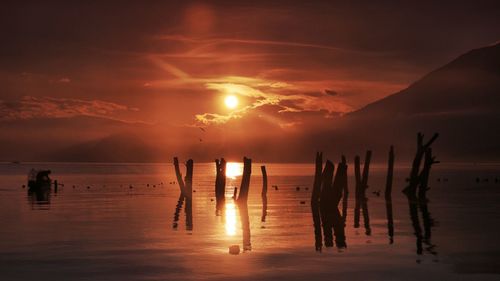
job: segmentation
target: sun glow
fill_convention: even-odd
[[[233,179],[234,179],[238,176],[242,175],[243,171],[243,167],[242,163],[234,162],[228,162],[226,166],[226,177]]]
[[[237,97],[233,95],[229,95],[225,97],[224,102],[227,108],[232,109],[236,108],[237,107],[239,102]]]

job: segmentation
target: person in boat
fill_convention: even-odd
[[[51,172],[50,170],[45,170],[37,171],[33,169],[31,169],[28,176],[28,186],[31,190],[35,189],[46,188],[50,188],[51,184],[51,180],[49,176]]]

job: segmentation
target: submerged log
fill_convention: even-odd
[[[322,172],[323,168],[322,155],[321,151],[316,153],[315,168],[315,173],[312,193],[311,198],[311,208],[313,219],[315,239],[315,247],[316,251],[321,251],[323,243],[322,240],[321,226],[320,207],[321,184]]]
[[[265,222],[267,214],[267,194],[268,184],[266,166],[263,166],[265,165],[261,166],[261,169],[263,177],[263,183],[261,195],[262,201],[262,211],[261,222]]]

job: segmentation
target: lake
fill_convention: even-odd
[[[362,222],[360,228],[353,228],[354,187],[353,164],[348,169],[350,193],[346,225],[347,249],[323,248],[323,252],[316,252],[310,202],[314,171],[314,164],[266,164],[269,182],[267,215],[262,222],[262,177],[259,163],[253,164],[248,203],[248,215],[250,227],[248,250],[244,251],[242,226],[238,207],[231,198],[234,187],[241,185],[240,164],[233,164],[226,186],[226,208],[216,217],[214,187],[216,166],[212,163],[194,163],[192,217],[181,208],[174,219],[180,192],[172,164],[28,163],[14,164],[2,163],[0,170],[0,280],[268,280],[500,280],[500,244],[497,237],[500,232],[500,166],[444,163],[433,166],[428,194],[428,216],[419,215],[417,223],[411,218],[408,200],[401,191],[405,186],[409,171],[408,166],[395,166],[392,203],[394,230],[392,241],[389,236],[384,193],[386,165],[371,165],[367,191],[371,233],[367,236]],[[32,168],[52,170],[51,178],[59,183],[58,191],[38,197],[27,193],[27,173]],[[237,255],[228,254],[231,245],[238,245],[242,251]],[[381,190],[382,196],[372,193]]]

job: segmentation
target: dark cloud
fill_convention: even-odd
[[[337,96],[338,94],[339,93],[333,90],[327,89],[326,90],[325,88],[324,93],[330,96]]]

